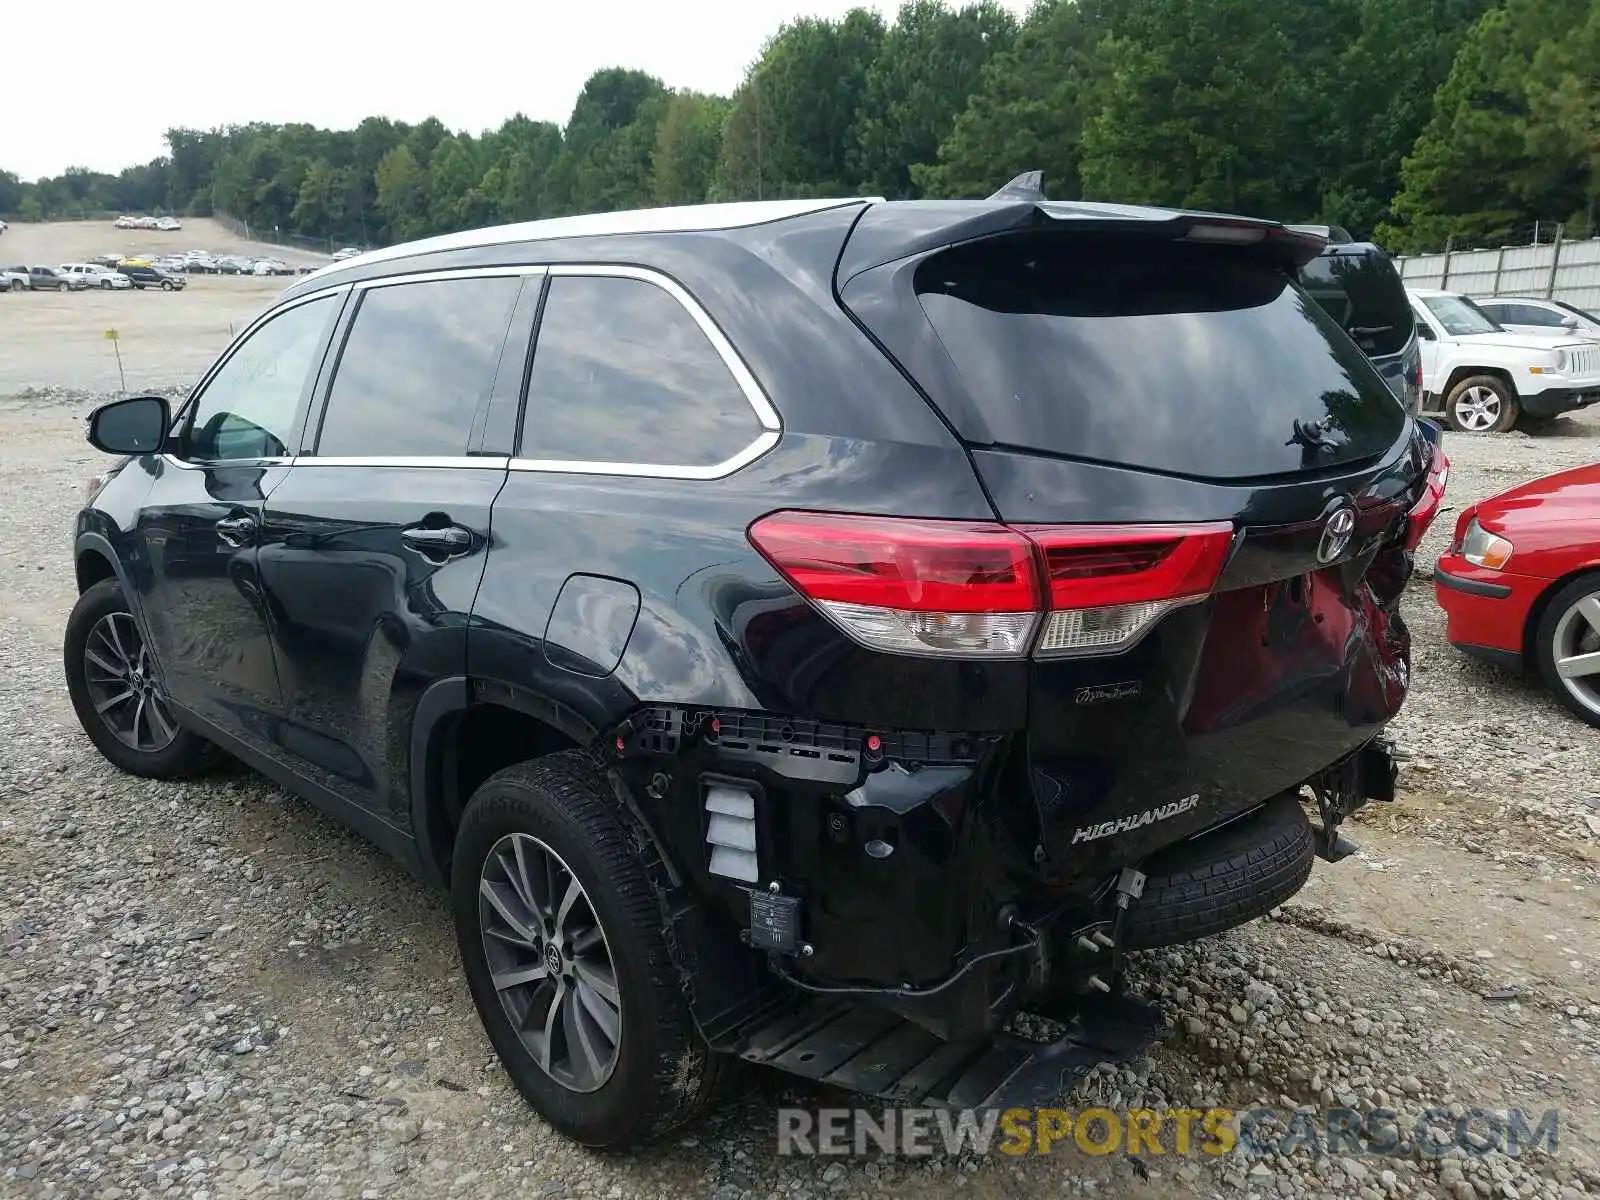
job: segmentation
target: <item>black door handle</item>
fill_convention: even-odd
[[[237,548],[245,546],[254,536],[257,526],[255,519],[248,516],[236,516],[217,520],[215,526],[219,539],[228,545]]]
[[[401,530],[402,543],[410,549],[429,557],[453,557],[467,552],[473,544],[475,535],[469,530],[455,524],[442,527],[414,526]]]

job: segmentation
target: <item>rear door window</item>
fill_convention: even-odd
[[[519,453],[525,459],[578,463],[676,467],[704,470],[720,465],[749,447],[764,431],[751,403],[729,365],[690,310],[671,291],[650,279],[618,275],[555,274],[551,278],[535,344]]]
[[[476,414],[487,404],[497,376],[514,306],[524,282],[520,275],[429,280],[373,287],[364,292],[338,360],[315,449],[318,457],[460,457],[467,453]]]
[[[1251,249],[1133,237],[1044,234],[973,242],[933,256],[918,268],[915,281],[922,307],[963,379],[982,429],[961,430],[971,440],[1188,476],[1241,479],[1331,466],[1381,454],[1399,438],[1406,418],[1393,393],[1339,326],[1279,265]],[[1409,326],[1403,296],[1395,322]]]

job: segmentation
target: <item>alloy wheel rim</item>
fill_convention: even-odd
[[[1466,390],[1456,401],[1455,408],[1458,421],[1463,428],[1473,432],[1482,432],[1490,429],[1499,421],[1502,410],[1502,399],[1493,389],[1483,386],[1474,386]]]
[[[129,613],[119,612],[106,614],[90,629],[85,645],[83,664],[84,681],[92,706],[107,730],[126,746],[141,753],[158,753],[174,743],[179,730],[138,627]]]
[[[1563,613],[1556,626],[1552,641],[1552,656],[1556,672],[1563,686],[1586,709],[1600,716],[1600,591],[1580,598]]]
[[[480,871],[479,904],[481,938],[492,983],[506,1016],[527,1051],[547,1077],[569,1090],[586,1094],[601,1088],[613,1074],[618,1060],[622,1033],[622,1015],[615,966],[604,930],[585,889],[560,855],[534,835],[513,833],[500,838],[490,850]]]

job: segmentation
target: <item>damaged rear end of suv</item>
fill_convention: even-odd
[[[657,716],[709,815],[710,885],[748,925],[739,932],[785,989],[769,1024],[742,1027],[735,1047],[744,1057],[905,1102],[975,1106],[1047,1102],[1096,1063],[1142,1049],[1159,1023],[1123,990],[1123,954],[1206,937],[1267,913],[1301,888],[1317,855],[1334,862],[1354,849],[1339,824],[1366,801],[1393,799],[1395,770],[1382,732],[1407,695],[1410,639],[1398,607],[1417,543],[1440,506],[1446,461],[1361,352],[1292,279],[1323,242],[1271,223],[1208,215],[1043,201],[872,205],[842,248],[834,282],[839,303],[958,440],[989,511],[958,521],[898,512],[894,487],[853,511],[777,510],[751,523],[748,537],[783,581],[761,616],[818,676],[842,674],[839,712],[797,714],[662,710]],[[1069,1022],[1061,1042],[1023,1043],[1003,1032],[1022,1007]]]
[[[1323,239],[1270,222],[1189,212],[1048,201],[1025,179],[987,200],[785,202],[573,218],[451,236],[354,258],[298,281],[263,327],[299,356],[255,509],[189,501],[206,477],[206,383],[172,426],[160,400],[137,438],[98,413],[90,439],[134,456],[79,517],[80,605],[67,641],[69,680],[86,670],[72,628],[136,612],[139,692],[182,728],[168,757],[220,744],[360,828],[452,894],[463,967],[488,1034],[519,1089],[560,1132],[595,1146],[631,1146],[690,1119],[741,1059],[901,1103],[961,1108],[1056,1103],[1096,1064],[1136,1054],[1161,1032],[1158,1013],[1126,990],[1126,954],[1206,937],[1263,915],[1353,848],[1340,824],[1367,801],[1393,799],[1396,773],[1383,732],[1407,696],[1411,643],[1398,603],[1446,484],[1445,456],[1347,335],[1295,281]],[[372,448],[397,434],[370,424],[337,449],[342,397],[383,394],[383,413],[403,412],[406,377],[388,358],[430,348],[437,320],[440,354],[474,330],[488,368],[453,451]],[[185,578],[216,574],[241,652],[271,654],[282,698],[210,697],[158,597],[181,543]],[[143,774],[175,773],[168,761],[102,732],[108,758]],[[1015,1035],[1023,1010],[1064,1023],[1055,1041]],[[79,687],[84,726],[96,737],[94,694]]]

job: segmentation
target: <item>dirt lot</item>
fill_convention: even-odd
[[[128,389],[137,390],[192,380],[230,339],[231,331],[262,310],[293,279],[196,274],[183,292],[134,291],[0,294],[0,397],[47,386],[110,392],[120,388],[116,351],[120,349]],[[0,263],[53,266],[109,253],[152,254],[201,249],[217,254],[273,256],[293,265],[325,263],[327,256],[242,240],[211,220],[191,219],[175,233],[114,229],[108,221],[12,225],[0,240]],[[113,328],[120,334],[116,348],[104,335]]]
[[[81,441],[81,417],[109,386],[78,359],[102,353],[99,303],[115,310],[152,383],[185,383],[224,341],[227,326],[270,298],[249,281],[209,280],[183,296],[35,297],[0,307],[0,397],[25,385],[50,390],[0,401],[0,1196],[604,1197],[970,1196],[1284,1197],[1572,1200],[1600,1192],[1600,739],[1534,687],[1463,660],[1446,646],[1427,579],[1416,581],[1406,603],[1416,642],[1413,694],[1395,732],[1409,756],[1399,802],[1365,811],[1351,831],[1363,852],[1339,865],[1320,864],[1302,895],[1271,919],[1191,948],[1141,957],[1139,976],[1173,1011],[1174,1037],[1144,1059],[1086,1084],[1084,1105],[1396,1108],[1402,1130],[1429,1106],[1561,1112],[1556,1155],[1359,1158],[1298,1152],[1264,1159],[1089,1156],[821,1160],[777,1156],[775,1104],[849,1105],[769,1077],[677,1140],[634,1158],[595,1157],[562,1142],[527,1111],[496,1066],[459,978],[447,910],[386,860],[244,768],[185,785],[144,783],[111,771],[79,733],[61,683],[58,646],[74,593],[68,543],[84,480],[100,461]],[[1453,505],[1600,455],[1600,413],[1537,437],[1451,438]],[[1430,563],[1454,518],[1446,512],[1424,552]]]

